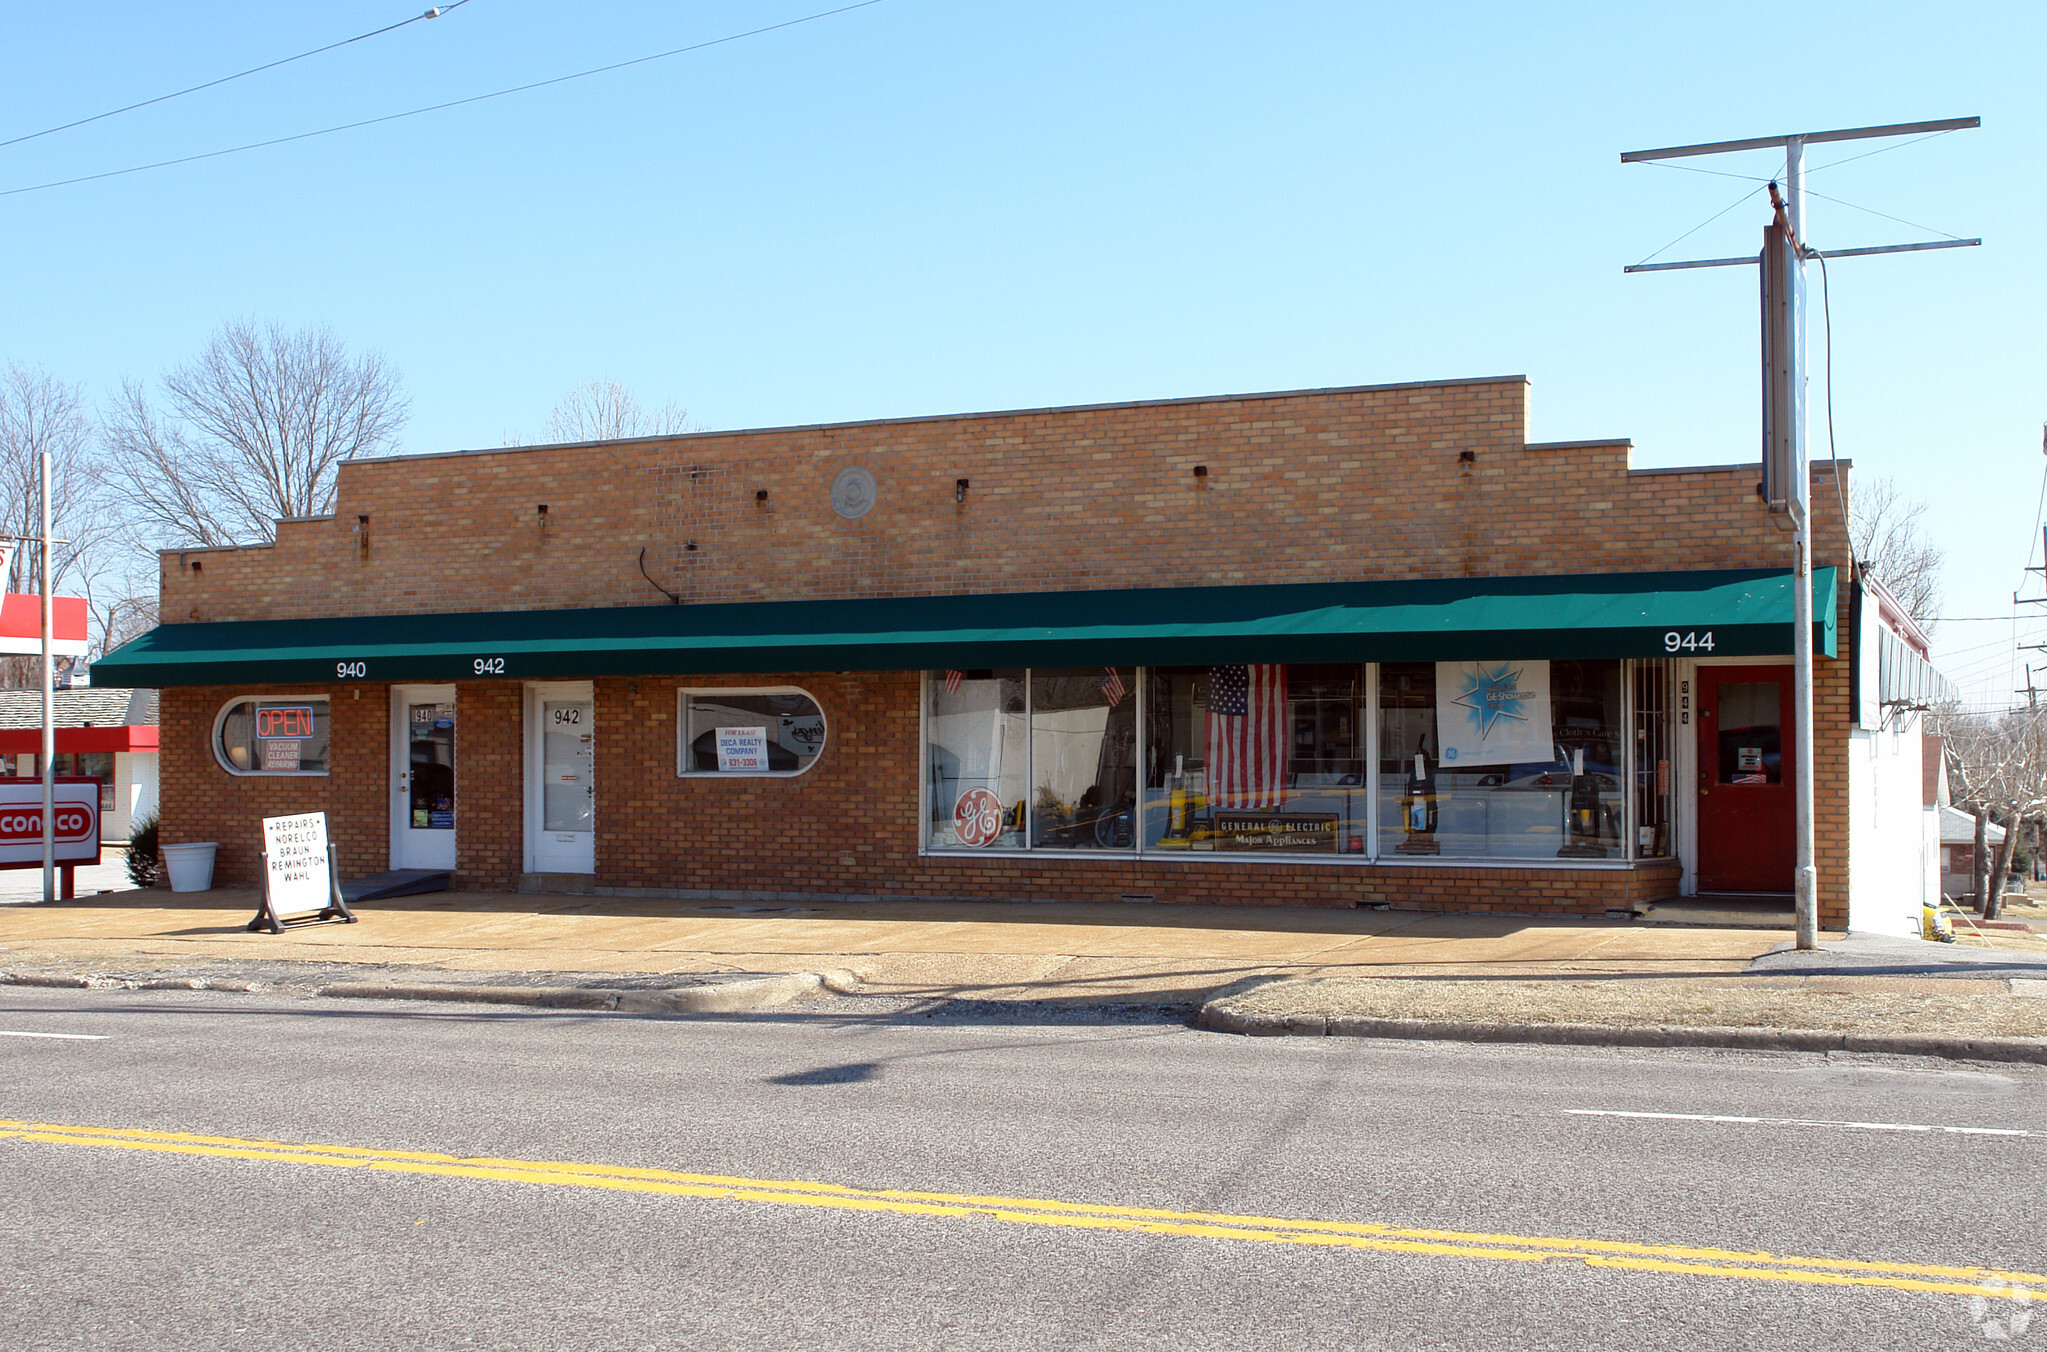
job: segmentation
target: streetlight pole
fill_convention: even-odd
[[[40,460],[41,496],[40,542],[41,662],[42,716],[40,765],[42,788],[43,900],[47,903],[56,901],[56,875],[54,855],[54,746],[53,597],[51,573],[51,464],[49,451],[44,448]]]

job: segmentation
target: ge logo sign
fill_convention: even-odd
[[[978,847],[990,845],[1001,835],[1004,816],[1000,799],[988,788],[974,788],[961,795],[954,806],[954,822],[956,834],[963,844]]]

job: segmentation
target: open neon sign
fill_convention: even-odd
[[[314,736],[313,716],[314,712],[311,706],[258,706],[256,710],[256,735],[259,740],[294,739],[310,738]]]

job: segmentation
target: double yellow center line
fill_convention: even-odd
[[[2047,1290],[2047,1275],[1998,1269],[1781,1255],[1768,1252],[1574,1238],[1423,1229],[1383,1224],[1112,1206],[1047,1199],[855,1188],[827,1183],[760,1179],[586,1163],[488,1158],[143,1130],[0,1120],[0,1141],[94,1148],[665,1195],[678,1197],[947,1219],[980,1219],[1035,1226],[1502,1261],[1580,1263],[1592,1268],[1837,1287],[1868,1287],[1961,1295],[2012,1296],[2017,1289]]]

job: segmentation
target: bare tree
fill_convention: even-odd
[[[1921,521],[1928,504],[1903,499],[1894,481],[1886,477],[1854,484],[1850,513],[1850,536],[1856,560],[1865,565],[1868,573],[1892,592],[1922,627],[1931,630],[1941,607],[1940,572],[1945,553],[1931,542]]]
[[[688,422],[687,410],[671,400],[658,409],[649,409],[619,382],[592,380],[571,390],[552,411],[543,438],[549,442],[577,442],[683,434],[698,430]],[[524,438],[514,435],[506,437],[506,445],[525,445]]]
[[[1940,716],[1943,745],[1951,756],[1953,801],[1978,815],[1977,878],[1979,907],[1986,919],[1996,919],[2024,820],[2047,810],[2047,708],[2024,708],[1997,715],[1965,715],[1949,711]],[[1983,822],[1994,818],[2005,832],[1994,859],[1985,858]]]
[[[140,530],[163,544],[208,546],[264,542],[274,538],[276,520],[330,512],[339,463],[390,451],[409,409],[396,373],[378,353],[352,357],[325,327],[293,331],[240,321],[223,325],[196,360],[163,376],[160,412],[141,385],[126,383],[107,418],[108,460],[121,468],[116,483]]]
[[[0,374],[0,533],[21,537],[40,536],[42,508],[41,457],[47,451],[51,465],[50,515],[53,540],[49,566],[53,590],[91,594],[96,582],[109,592],[121,590],[118,579],[124,542],[106,510],[92,420],[79,389],[59,381],[45,371],[10,363]],[[0,590],[35,594],[42,586],[41,548],[23,538],[0,585]],[[0,683],[15,689],[40,684],[39,659],[16,656],[0,658]]]

